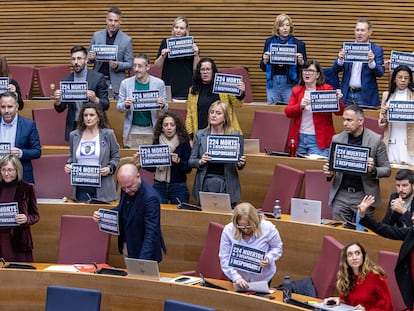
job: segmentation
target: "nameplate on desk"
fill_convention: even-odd
[[[95,60],[98,61],[108,62],[112,60],[116,61],[117,60],[118,50],[118,45],[101,45],[95,44],[93,45],[92,46],[92,51],[95,52]]]
[[[194,54],[193,48],[194,40],[192,36],[185,36],[187,37],[170,38],[166,40],[167,46],[169,50],[168,54],[168,58],[176,58],[189,56],[193,56]]]
[[[100,165],[89,165],[74,163],[72,163],[71,176],[71,186],[80,186],[101,187],[101,180]]]
[[[171,158],[168,145],[160,144],[158,145],[140,145],[139,150],[140,162],[142,167],[146,167],[171,166]]]
[[[132,105],[132,110],[135,111],[139,111],[156,110],[160,109],[160,108],[158,101],[159,96],[160,98],[159,91],[157,90],[150,90],[148,91],[133,91],[132,93],[132,97],[134,101]]]
[[[88,97],[87,93],[88,89],[88,82],[86,81],[79,82],[71,81],[61,81],[60,83],[61,99],[62,102],[86,102],[88,101]]]
[[[100,208],[98,211],[100,215],[98,225],[99,223],[99,230],[113,235],[118,235],[120,234],[119,221],[119,215],[118,211],[111,210],[105,209]]]
[[[289,65],[296,65],[297,63],[297,46],[294,44],[271,44],[270,47],[270,63],[273,64],[284,65],[282,64]]]
[[[414,122],[414,101],[398,100],[390,100],[388,106],[387,118],[388,122],[407,122],[411,123]]]
[[[18,213],[18,203],[16,202],[11,202],[7,203],[0,203],[0,227],[2,227],[19,226],[16,222],[15,218]]]
[[[243,77],[239,75],[216,73],[214,77],[213,92],[213,93],[218,94],[227,94],[239,96],[241,95],[241,91],[237,86],[238,84],[242,82]]]
[[[207,135],[207,151],[208,155],[212,158],[212,162],[219,163],[237,163],[242,155],[243,147],[243,136],[239,135]]]
[[[311,102],[310,104],[312,113],[323,112],[335,112],[339,111],[339,104],[338,97],[336,93],[336,90],[326,90],[322,91],[314,91],[310,92],[310,96]]]
[[[262,268],[259,263],[265,258],[265,252],[261,250],[253,248],[238,244],[233,244],[229,261],[229,266],[242,270],[253,273],[259,274],[262,272]]]
[[[345,42],[342,47],[345,51],[345,56],[344,61],[347,62],[357,62],[368,63],[368,54],[371,49],[371,44],[369,43],[361,43],[349,42]]]
[[[394,71],[397,67],[401,65],[405,65],[409,67],[413,72],[414,70],[414,54],[410,52],[403,52],[391,50],[390,63],[389,71]]]
[[[368,171],[368,159],[370,155],[370,147],[364,147],[337,143],[333,142],[331,145],[329,161],[330,169],[334,171],[344,171],[349,173],[358,174],[366,174]]]

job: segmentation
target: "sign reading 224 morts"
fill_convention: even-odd
[[[237,86],[242,80],[242,76],[229,74],[216,73],[215,75],[213,87],[213,93],[217,94],[221,93],[226,94],[230,94],[234,95],[239,96],[241,95],[241,91]]]
[[[72,163],[71,178],[71,185],[76,186],[80,186],[101,187],[101,180],[100,165],[88,165],[82,164]]]
[[[171,166],[171,158],[168,145],[139,145],[139,151],[141,166],[143,167],[166,166]]]
[[[61,97],[61,101],[64,102],[72,102],[77,101],[86,102],[88,101],[88,97],[87,93],[88,89],[88,82],[86,81],[82,82],[68,81],[61,81],[60,83]]]
[[[9,203],[1,203],[0,206],[0,226],[16,226],[18,225],[15,220],[15,218],[18,213],[18,203],[16,202],[11,202]]]
[[[389,122],[410,122],[410,123],[414,122],[414,101],[404,101],[392,100],[389,102],[388,109],[387,118]]]
[[[368,63],[368,52],[369,52],[371,48],[370,43],[360,43],[346,42],[342,44],[345,51],[345,57],[344,61],[347,62],[359,62]]]
[[[229,163],[239,162],[241,154],[240,152],[241,148],[242,136],[234,135],[222,135],[224,136],[216,135],[208,135],[207,138],[207,152],[212,159],[212,162],[221,163]]]
[[[336,90],[327,90],[325,91],[314,91],[310,92],[311,105],[311,109],[313,113],[318,112],[334,112],[339,111],[339,103],[338,98],[336,92]]]
[[[270,47],[270,63],[273,64],[277,64],[296,65],[297,61],[296,52],[297,54],[297,46],[294,44],[271,44]]]
[[[107,62],[113,60],[117,60],[118,49],[118,45],[92,45],[92,49],[95,53],[95,59],[98,61],[102,61]]]
[[[190,56],[194,55],[193,46],[194,41],[192,36],[187,36],[185,37],[171,38],[167,39],[167,48],[169,49],[168,56],[170,58],[174,58]]]
[[[159,91],[157,90],[152,90],[148,91],[135,91],[131,94],[134,99],[132,110],[135,111],[155,110],[160,109],[158,102],[159,95]]]
[[[98,211],[100,215],[99,222],[99,229],[104,232],[111,234],[118,235],[120,234],[119,224],[118,217],[118,211],[116,211],[105,209],[100,208]]]
[[[392,71],[400,65],[405,65],[409,67],[413,72],[414,70],[414,54],[412,53],[405,52],[391,51],[390,64],[390,71]]]
[[[229,261],[229,266],[242,270],[254,273],[260,274],[262,272],[262,268],[259,263],[265,258],[265,252],[263,251],[238,244],[233,244]]]
[[[366,174],[368,170],[368,160],[370,152],[370,148],[336,143],[332,143],[330,159],[330,168],[335,171],[344,171],[357,173],[362,174]]]
[[[4,157],[5,156],[9,155],[11,152],[11,143],[5,142],[0,142],[0,159]]]
[[[2,94],[8,91],[9,79],[8,77],[0,77],[0,94]]]

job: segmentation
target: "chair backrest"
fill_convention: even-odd
[[[35,187],[37,198],[48,198],[61,199],[64,197],[70,197],[72,192],[72,187],[70,183],[70,176],[64,172],[64,167],[68,158],[68,154],[55,154],[51,155],[43,155],[39,158],[32,161],[34,178],[35,180]]]
[[[367,116],[365,116],[364,119],[364,126],[370,129],[383,137],[384,133],[384,128],[380,128],[378,124],[378,119],[373,117]]]
[[[36,108],[32,110],[32,117],[36,124],[39,134],[41,146],[47,145],[68,146],[68,142],[65,139],[65,130],[67,110],[61,113],[57,113],[54,108]]]
[[[173,112],[177,114],[181,119],[184,125],[185,123],[187,111],[186,107],[169,107],[168,110]]]
[[[222,273],[219,257],[219,251],[221,235],[224,227],[223,225],[215,222],[210,222],[209,224],[207,236],[201,253],[199,259],[198,264],[195,270],[195,274],[197,277],[201,273],[205,277],[217,279],[227,280],[227,278],[223,272]]]
[[[261,111],[256,110],[254,116],[253,128],[252,129],[251,138],[256,138],[260,139],[260,151],[265,153],[265,146],[269,152],[274,151],[282,152],[286,152],[288,148],[287,144],[289,131],[291,122],[291,119],[286,117],[285,112]]]
[[[65,64],[66,65],[59,65],[44,67],[40,67],[36,68],[36,72],[37,80],[40,92],[40,96],[45,97],[49,97],[52,95],[51,84],[54,84],[54,89],[60,89],[60,82],[62,78],[70,74],[70,69],[69,65]]]
[[[321,251],[318,260],[314,269],[313,270],[311,278],[314,285],[316,289],[317,296],[320,298],[324,298],[328,297],[333,296],[336,288],[337,273],[339,268],[340,257],[341,251],[344,247],[343,244],[338,241],[334,238],[330,236],[324,236]]]
[[[95,223],[92,216],[66,215],[61,215],[61,227],[60,234],[58,258],[57,262],[61,264],[92,263],[106,263],[108,258],[110,242],[110,235],[99,230],[97,222]]]
[[[377,264],[383,268],[385,272],[387,277],[387,281],[389,286],[393,302],[394,310],[399,311],[405,310],[405,305],[402,296],[395,278],[394,269],[396,265],[398,257],[398,253],[394,252],[385,251],[381,251],[378,253]]]
[[[282,214],[290,214],[290,210],[291,198],[299,197],[304,175],[304,171],[294,168],[290,167],[286,165],[281,164],[277,164],[274,169],[272,180],[267,190],[262,208],[263,211],[273,213],[273,208],[275,200],[279,198],[282,209]]]
[[[47,293],[45,311],[74,311],[72,310],[81,311],[100,311],[101,299],[101,291],[97,290],[81,288],[70,287],[64,286],[58,286],[50,285],[47,289]]]
[[[216,309],[203,306],[188,303],[174,300],[166,300],[164,306],[164,311],[216,311],[214,310]]]
[[[32,66],[10,65],[8,67],[13,79],[16,80],[19,85],[21,94],[22,95],[22,99],[26,100],[27,99],[31,99],[32,95],[32,89],[34,82],[34,76],[35,68]]]
[[[253,102],[253,95],[251,86],[250,81],[248,67],[244,66],[237,66],[235,67],[224,68],[220,68],[219,67],[218,72],[228,74],[240,75],[243,77],[243,81],[245,85],[245,95],[244,102],[249,103]]]
[[[304,185],[305,191],[304,193],[305,199],[317,200],[322,202],[321,216],[324,219],[332,219],[332,206],[328,204],[329,198],[329,194],[332,182],[330,181],[328,182],[322,170],[305,170],[304,177]]]

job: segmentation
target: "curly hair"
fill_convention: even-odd
[[[375,274],[385,275],[383,269],[375,263],[369,259],[368,255],[366,251],[362,245],[358,242],[352,242],[344,247],[341,252],[338,274],[337,272],[337,281],[336,286],[339,293],[344,296],[348,296],[354,287],[354,274],[352,269],[349,265],[347,259],[347,252],[349,248],[354,245],[358,246],[361,250],[363,258],[362,264],[359,268],[358,274],[361,280],[365,280],[366,276],[371,272]]]
[[[105,111],[103,111],[101,107],[96,105],[97,104],[90,103],[86,103],[88,104],[83,105],[81,111],[80,111],[77,125],[77,129],[81,132],[83,132],[86,128],[86,124],[85,126],[83,115],[85,110],[88,109],[95,109],[99,119],[98,127],[101,128],[111,128],[108,120]]]
[[[201,77],[201,74],[200,69],[202,64],[206,62],[207,62],[211,63],[213,80],[214,78],[214,76],[218,71],[217,67],[213,59],[209,58],[202,58],[197,64],[196,68],[193,75],[193,83],[191,89],[191,94],[195,95],[199,94],[200,91],[203,84]],[[212,84],[213,81],[211,81],[211,86]]]
[[[153,144],[159,144],[159,138],[161,134],[163,131],[163,122],[166,117],[170,117],[174,120],[176,127],[176,133],[178,137],[180,144],[181,144],[190,140],[190,138],[186,130],[184,122],[181,119],[177,114],[171,111],[162,111],[159,116],[157,120],[156,124],[154,128],[154,133]]]

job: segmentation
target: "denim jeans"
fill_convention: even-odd
[[[288,103],[292,90],[292,88],[297,84],[288,84],[287,81],[287,76],[285,75],[274,75],[273,78],[273,85],[272,89],[266,88],[267,96],[267,100],[268,104],[277,104],[281,103],[286,104]]]
[[[354,92],[348,91],[347,97],[345,101],[345,106],[348,106],[353,104],[357,104],[361,106],[367,106],[367,103],[365,103],[362,97],[362,92]]]
[[[167,204],[169,203],[174,204],[178,204],[177,197],[182,202],[189,202],[189,194],[186,183],[184,182],[173,183],[161,182],[154,180],[153,188],[157,191],[160,196],[162,204]]]
[[[318,147],[316,139],[316,135],[313,135],[300,133],[299,136],[299,142],[297,150],[297,153],[299,153],[307,155],[311,154],[315,154],[327,157],[329,156],[329,148],[321,149]]]

